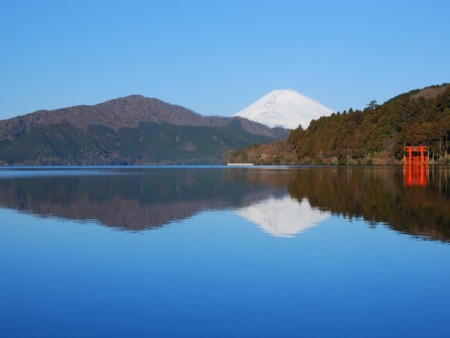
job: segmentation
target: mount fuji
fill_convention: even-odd
[[[239,112],[233,116],[242,117],[265,125],[271,128],[278,127],[282,127],[288,129],[294,129],[301,125],[305,130],[313,119],[317,119],[322,116],[327,116],[332,114],[333,110],[318,102],[292,89],[282,89],[280,90],[274,90]]]

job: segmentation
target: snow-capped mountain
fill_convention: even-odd
[[[301,125],[305,130],[313,119],[317,119],[322,116],[327,116],[332,114],[333,110],[318,102],[292,89],[283,89],[279,90],[274,90],[261,98],[246,108],[234,115],[248,119],[265,125],[271,128],[278,127],[282,127],[288,129],[294,129]]]
[[[329,218],[330,214],[311,207],[307,199],[303,199],[301,203],[287,196],[280,199],[272,197],[262,201],[243,208],[237,209],[238,214],[261,227],[266,232],[277,237],[292,237],[306,230],[315,226]]]

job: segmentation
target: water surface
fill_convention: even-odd
[[[117,167],[63,168],[4,168],[0,173],[0,337],[188,336],[329,337],[399,337],[450,336],[450,330],[446,324],[450,302],[448,283],[450,276],[450,174],[447,168],[430,170],[419,184],[400,168],[287,167],[247,168],[206,167],[123,168]]]

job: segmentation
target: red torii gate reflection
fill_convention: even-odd
[[[404,166],[404,170],[405,186],[415,186],[426,187],[428,179],[429,168],[428,147],[426,146],[405,146]]]

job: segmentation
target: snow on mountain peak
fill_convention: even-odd
[[[289,129],[294,129],[301,125],[305,130],[313,119],[317,119],[322,116],[327,116],[332,114],[333,110],[314,100],[292,89],[277,89],[267,94],[249,106],[234,115],[248,119],[265,125],[271,128],[277,127],[281,127]]]

